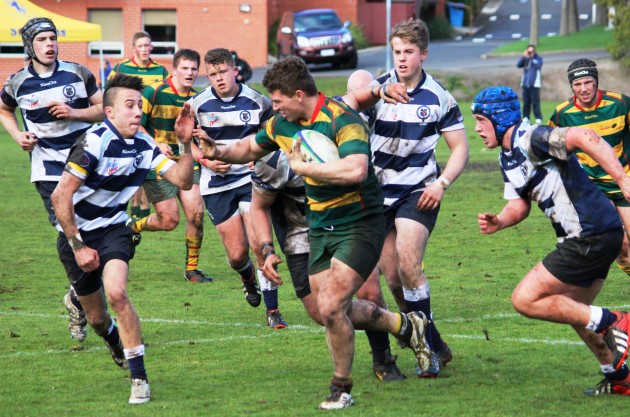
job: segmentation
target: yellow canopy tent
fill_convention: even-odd
[[[0,43],[23,43],[18,30],[30,19],[34,17],[48,17],[54,22],[58,32],[58,42],[81,42],[100,41],[102,38],[102,32],[101,25],[86,22],[70,18],[51,12],[36,5],[26,0],[0,0]],[[103,56],[101,47],[100,56],[101,66],[101,73],[102,71]]]

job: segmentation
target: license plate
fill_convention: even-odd
[[[320,55],[324,57],[334,56],[335,54],[335,50],[333,49],[323,49],[322,51],[321,49]]]

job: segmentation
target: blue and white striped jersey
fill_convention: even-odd
[[[88,231],[124,222],[129,218],[126,211],[128,202],[144,181],[150,169],[161,175],[173,166],[176,162],[170,160],[161,153],[150,136],[139,131],[133,139],[124,139],[107,119],[101,124],[95,125],[72,147],[65,170],[85,182],[73,196],[77,225],[80,231]],[[59,231],[64,232],[58,224]]]
[[[271,215],[276,235],[284,253],[289,255],[309,253],[308,228],[306,221],[306,213],[307,207],[305,186],[303,177],[294,173],[291,169],[283,151],[279,150],[266,155],[256,162],[252,176],[252,187],[263,194],[275,195],[276,199],[271,208]]]
[[[0,95],[1,99],[7,106],[20,109],[26,131],[34,133],[39,140],[31,155],[31,182],[40,181],[59,181],[71,146],[91,127],[93,123],[69,119],[59,119],[49,113],[51,102],[65,103],[76,110],[90,107],[89,98],[98,91],[95,78],[89,70],[80,64],[58,60],[54,70],[51,74],[38,75],[31,66],[19,71],[8,78]]]
[[[504,198],[509,200],[519,198],[535,202],[551,221],[560,242],[567,238],[586,237],[621,228],[621,221],[614,207],[607,198],[588,177],[580,165],[575,154],[567,152],[564,134],[565,128],[554,129],[548,126],[534,126],[522,121],[513,131],[511,140],[512,146],[509,152],[501,151],[499,159],[504,179]]]
[[[193,97],[190,101],[191,106],[195,113],[197,121],[207,134],[218,143],[228,144],[258,132],[260,128],[273,114],[270,100],[251,88],[243,84],[239,84],[239,90],[236,96],[231,98],[221,98],[215,94],[211,85]],[[251,181],[251,172],[247,164],[233,164],[225,174],[218,174],[206,167],[202,167],[200,183],[201,195],[212,194],[239,187]]]
[[[453,96],[428,74],[423,71],[423,77],[416,88],[407,92],[411,99],[408,103],[388,104],[380,100],[375,107],[375,119],[370,138],[370,143],[374,168],[385,197],[384,204],[388,206],[414,192],[422,190],[436,180],[440,173],[434,153],[438,140],[443,132],[464,129],[463,117]],[[398,82],[396,73],[394,69],[376,80],[382,84]]]

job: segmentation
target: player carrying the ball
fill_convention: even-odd
[[[292,56],[279,61],[264,75],[263,84],[269,93],[276,114],[261,131],[229,145],[219,146],[211,139],[204,142],[204,158],[241,163],[255,160],[278,149],[285,151],[294,173],[304,176],[309,209],[307,214],[310,250],[308,270],[310,285],[319,287],[317,305],[326,330],[327,339],[334,366],[329,398],[319,405],[324,409],[340,409],[354,404],[351,393],[355,328],[392,332],[406,346],[412,347],[420,368],[427,368],[430,361],[430,353],[424,335],[428,321],[424,315],[413,312],[406,315],[387,311],[366,300],[352,300],[353,296],[372,271],[380,255],[384,238],[384,223],[382,213],[383,198],[370,162],[367,128],[360,116],[349,107],[318,92],[314,81],[306,65],[300,58]],[[332,162],[310,164],[303,161],[299,140],[293,147],[293,137],[300,131],[305,129],[317,131],[332,139],[338,146],[340,159]],[[357,97],[362,97],[361,104],[366,107],[374,104],[378,96],[371,97],[371,87],[344,97],[344,101],[353,107],[358,105]],[[405,100],[405,90],[399,85],[394,85],[381,92]]]

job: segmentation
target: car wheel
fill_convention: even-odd
[[[357,67],[358,63],[358,56],[356,52],[355,53],[345,60],[344,60],[342,64],[345,69],[354,69]]]

